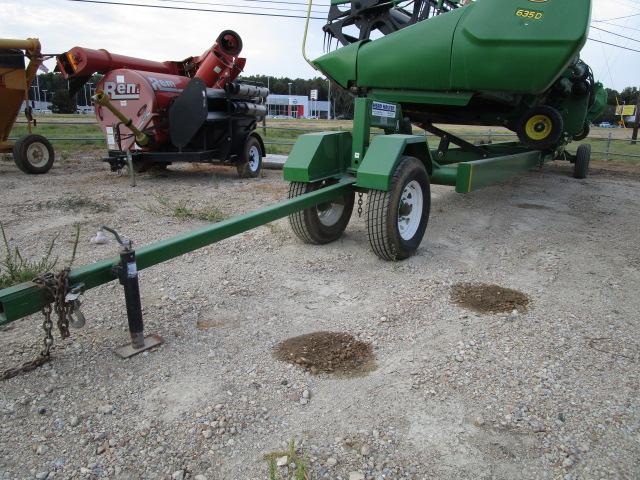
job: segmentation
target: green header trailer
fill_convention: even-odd
[[[77,296],[90,288],[118,279],[124,288],[132,344],[120,352],[126,357],[157,345],[160,339],[144,338],[138,279],[138,271],[287,216],[296,235],[307,244],[324,244],[337,240],[347,227],[358,194],[358,212],[364,213],[370,246],[381,259],[394,261],[409,258],[422,243],[430,213],[430,184],[447,185],[464,194],[543,165],[546,161],[560,158],[575,162],[574,173],[578,179],[587,176],[590,147],[582,144],[575,156],[565,151],[566,144],[587,136],[589,123],[601,112],[605,102],[604,90],[578,55],[587,38],[591,7],[590,0],[566,2],[537,0],[481,0],[463,5],[451,0],[414,0],[413,9],[383,0],[333,2],[324,32],[341,46],[310,63],[355,97],[353,130],[300,135],[284,167],[284,179],[290,183],[289,200],[135,250],[130,243],[117,237],[122,246],[120,257],[71,270],[52,291],[30,282],[0,291],[0,325],[33,314],[53,301],[68,323],[77,313]],[[478,145],[441,129],[447,124],[501,126],[516,132],[520,141]],[[413,127],[424,129],[425,134],[413,135]],[[426,132],[438,139],[430,146]],[[372,41],[372,31],[383,35]],[[348,34],[358,28],[358,36]]]

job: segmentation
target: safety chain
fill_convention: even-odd
[[[357,211],[358,213],[358,217],[361,217],[363,212],[363,207],[362,209],[363,203],[363,193],[359,191],[358,196],[359,196],[358,201],[358,207]]]
[[[0,381],[6,380],[14,377],[22,373],[26,373],[39,367],[50,361],[50,351],[53,344],[53,323],[51,317],[54,310],[58,318],[57,325],[62,339],[69,337],[69,318],[74,309],[74,304],[70,302],[66,302],[66,296],[68,288],[68,281],[69,269],[67,268],[55,274],[47,273],[33,280],[34,283],[46,290],[50,302],[45,304],[42,308],[42,312],[44,317],[42,328],[45,332],[45,336],[43,342],[43,348],[39,355],[32,360],[24,363],[22,365],[6,370],[0,374]]]

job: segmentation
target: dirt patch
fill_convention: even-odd
[[[343,374],[353,374],[369,372],[375,368],[374,357],[371,345],[357,340],[351,334],[332,332],[314,332],[285,340],[276,346],[274,354],[278,359],[301,366],[314,374],[321,372]]]
[[[494,285],[465,283],[461,283],[453,286],[451,297],[456,304],[462,307],[481,313],[495,313],[510,312],[515,309],[521,313],[526,311],[530,301],[528,296],[518,291]]]
[[[521,203],[516,205],[517,208],[525,209],[538,210],[545,210],[549,209],[549,207],[542,205],[538,204],[526,203]]]
[[[607,172],[613,172],[625,174],[631,174],[628,176],[640,176],[640,163],[634,163],[612,160],[614,161],[604,161],[592,160],[590,166],[592,172],[596,172],[600,171]]]

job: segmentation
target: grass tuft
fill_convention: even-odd
[[[51,272],[55,268],[58,263],[58,257],[53,258],[53,250],[56,242],[60,234],[55,235],[42,258],[38,260],[26,259],[22,255],[18,246],[13,247],[10,245],[5,232],[4,227],[0,222],[0,229],[5,251],[4,257],[0,261],[0,289],[6,288],[21,283],[29,281],[45,273]],[[68,267],[70,268],[75,260],[80,236],[80,225],[76,224],[75,229],[76,229],[72,252]]]
[[[54,246],[59,234],[52,239],[44,256],[38,260],[25,259],[20,252],[19,247],[12,247],[9,243],[3,226],[0,222],[0,229],[6,253],[0,263],[0,289],[4,288],[24,282],[29,281],[42,274],[51,271],[56,265],[58,261],[58,257],[52,258],[52,254]]]
[[[267,461],[268,467],[268,480],[282,480],[286,479],[301,480],[310,480],[310,476],[307,465],[308,460],[302,451],[298,453],[298,449],[295,444],[295,440],[292,439],[289,444],[289,447],[287,451],[277,451],[268,453],[264,455],[264,459]],[[277,464],[277,458],[282,457],[286,455],[289,466],[292,462],[295,466],[294,470],[285,477],[278,471]]]
[[[80,212],[78,211],[87,210],[93,213],[104,213],[113,211],[112,205],[104,202],[99,202],[84,195],[70,195],[57,200],[49,200],[45,202],[40,202],[36,205],[41,209],[57,209],[65,211]]]
[[[143,208],[150,213],[166,215],[181,220],[190,220],[194,219],[214,223],[227,219],[227,215],[217,207],[211,205],[194,209],[188,206],[186,201],[181,200],[174,203],[166,197],[162,196],[157,196],[158,206]]]

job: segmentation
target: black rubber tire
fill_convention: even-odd
[[[575,141],[579,141],[583,140],[588,137],[590,133],[590,129],[589,125],[585,124],[583,130],[578,134],[573,136],[573,140]]]
[[[12,155],[14,159],[14,162],[19,169],[25,173],[28,173],[21,163],[15,160],[15,159],[20,157],[21,141],[26,137],[22,137],[18,139],[14,143]]]
[[[428,222],[431,202],[429,177],[425,167],[421,161],[416,158],[405,156],[400,161],[396,167],[388,191],[370,190],[368,197],[366,223],[369,241],[372,249],[377,256],[384,260],[391,261],[403,260],[413,255],[419,246],[424,236]],[[404,188],[414,180],[421,186],[423,200],[423,207],[419,225],[413,236],[408,239],[402,239],[398,225],[399,210]]]
[[[47,139],[41,135],[31,134],[18,140],[14,146],[13,153],[13,160],[20,170],[28,174],[43,174],[48,172],[52,167],[55,160],[55,155],[53,147]],[[38,154],[46,153],[47,157],[46,162],[41,165],[31,163],[29,156],[29,148],[34,145],[39,145],[40,147]]]
[[[576,153],[576,157],[574,165],[574,178],[579,179],[583,179],[587,178],[589,172],[589,168],[591,153],[591,144],[584,144],[579,146]]]
[[[560,143],[564,129],[564,122],[560,113],[554,108],[542,105],[534,108],[528,111],[518,122],[516,128],[516,132],[521,143],[526,147],[537,150],[545,150],[554,149]],[[549,132],[544,138],[538,139],[532,138],[527,132],[527,125],[535,116],[541,116],[547,118],[550,124]]]
[[[355,195],[354,191],[351,191],[344,195],[340,200],[310,208],[289,215],[289,221],[292,229],[297,236],[305,243],[319,245],[330,243],[340,238],[344,232],[348,224],[352,214]],[[333,183],[332,181],[325,181],[313,183],[291,182],[289,191],[288,198],[293,198],[319,189]],[[326,225],[321,222],[321,212],[326,211],[327,206],[339,204],[344,206],[339,218],[331,225]]]
[[[254,135],[249,135],[244,146],[242,155],[237,164],[237,170],[240,178],[254,178],[259,176],[262,168],[263,158],[264,153],[263,152],[259,141]],[[252,148],[255,148],[259,157],[257,166],[252,167],[251,162]]]

